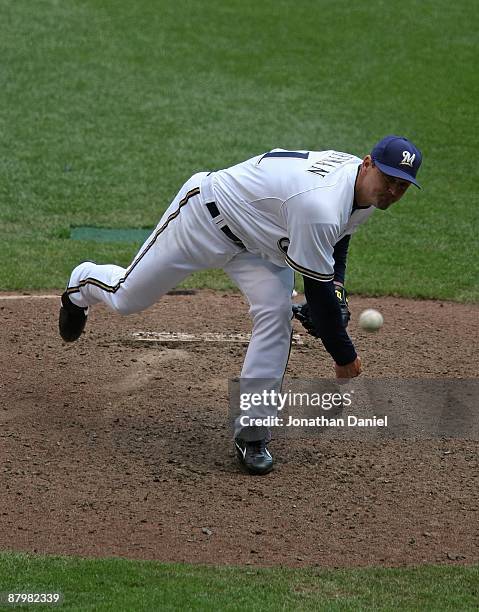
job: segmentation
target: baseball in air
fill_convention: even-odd
[[[378,311],[374,309],[365,309],[360,315],[359,320],[359,324],[362,329],[366,331],[371,332],[378,331],[381,327],[383,325],[384,321],[382,314]]]

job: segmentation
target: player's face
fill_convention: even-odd
[[[359,203],[372,205],[381,210],[385,210],[402,197],[410,185],[408,181],[396,178],[383,173],[379,169],[374,163],[369,156],[364,160],[362,169],[363,175],[363,179],[361,184],[360,195],[362,202]]]
[[[380,186],[377,198],[377,202],[373,205],[382,210],[386,209],[392,204],[398,201],[404,194],[410,185],[409,182],[383,173],[375,166],[372,168],[377,172]]]

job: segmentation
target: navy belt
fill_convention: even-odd
[[[242,248],[246,248],[240,238],[235,235],[227,225],[218,228],[226,235],[226,236],[238,246]],[[213,219],[214,219],[220,216],[220,212],[217,207],[215,202],[210,202],[205,204]]]

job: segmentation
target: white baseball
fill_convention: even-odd
[[[360,326],[363,330],[371,332],[379,330],[383,324],[384,320],[382,314],[378,311],[374,309],[366,309],[360,314],[359,321]]]

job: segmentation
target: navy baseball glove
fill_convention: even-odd
[[[311,319],[309,306],[307,302],[304,302],[300,304],[293,304],[292,309],[294,317],[299,320],[307,332],[314,337],[319,338],[318,334]],[[335,293],[338,299],[340,307],[342,319],[345,328],[347,327],[351,316],[348,305],[347,293],[344,287],[337,285],[335,287]]]

